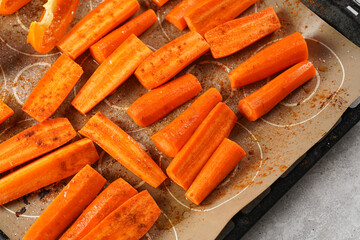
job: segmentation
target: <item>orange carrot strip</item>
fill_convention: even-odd
[[[247,60],[231,72],[228,74],[232,88],[237,88],[256,82],[272,75],[278,72],[299,62],[306,60],[308,57],[308,50],[306,42],[300,33],[297,32],[282,39],[259,52]]]
[[[155,13],[151,8],[125,24],[119,28],[110,33],[101,39],[89,48],[91,54],[96,61],[101,64],[107,57],[111,55],[111,53],[127,39],[131,34],[135,34],[137,36],[141,35],[144,32],[157,21],[157,17]]]
[[[9,15],[14,13],[20,9],[22,7],[31,1],[32,0],[1,0],[0,3],[0,15]]]
[[[191,74],[187,74],[183,76],[176,79],[157,88],[150,91],[139,98],[128,108],[127,113],[135,122],[138,125],[144,127],[148,126],[156,122],[167,115],[172,111],[186,102],[197,95],[202,89],[201,85],[196,77]]]
[[[143,62],[140,65],[135,72],[136,77],[145,88],[151,89],[161,85],[169,80],[186,67],[209,50],[209,45],[197,32],[190,32],[185,34],[165,45],[152,54]]]
[[[183,188],[187,190],[203,167],[220,144],[230,133],[237,120],[236,116],[230,108],[225,103],[218,103],[201,124],[189,140],[171,162],[166,171],[170,179]]]
[[[114,123],[98,111],[79,132],[81,134],[88,137],[96,143],[114,158],[136,175],[147,183],[156,188],[166,179],[166,176],[161,169],[141,147],[138,143],[119,127]]]
[[[139,10],[140,6],[137,0],[105,0],[77,23],[57,44],[57,46],[60,50],[68,55],[73,59],[75,59],[101,38],[113,29],[133,15]]]
[[[44,6],[45,10],[39,22],[32,22],[29,29],[27,40],[27,42],[31,44],[35,50],[41,53],[47,53],[51,51],[55,46],[57,42],[61,39],[66,32],[68,28],[74,17],[79,1],[80,0],[49,0]]]
[[[119,46],[96,70],[79,92],[73,100],[71,104],[80,112],[84,114],[89,111],[105,98],[112,93],[132,75],[141,62],[149,56],[152,52],[144,43],[133,34]]]
[[[2,101],[0,99],[0,124],[4,122],[6,120],[15,113],[14,112],[14,111]]]
[[[152,0],[152,2],[153,2],[159,7],[163,6],[165,3],[169,1],[170,0]]]
[[[267,113],[289,94],[297,88],[315,76],[316,71],[312,63],[308,61],[302,61],[284,72],[255,92],[243,99],[239,101],[239,110],[247,119],[251,121],[255,121],[262,116]]]
[[[78,172],[40,216],[30,228],[22,240],[36,240],[45,239],[43,240],[55,239],[71,224],[92,201],[101,190],[106,182],[106,180],[101,175],[88,165],[86,165],[83,169]]]
[[[57,119],[52,119],[36,125],[25,130],[0,144],[0,173],[8,170],[53,150],[69,141],[76,136],[76,132],[70,123],[66,118],[59,118]]]
[[[252,5],[256,3],[259,0],[206,0],[194,6],[189,10],[186,13],[184,17],[186,22],[188,26],[191,31],[195,31],[201,34],[202,36],[208,31],[215,27],[235,18],[243,12]]]
[[[38,121],[42,122],[46,120],[53,115],[63,102],[71,91],[80,78],[83,73],[81,66],[80,66],[67,56],[64,54],[62,54],[51,67],[42,78],[31,93],[23,106],[22,110]]]
[[[0,180],[0,205],[8,202],[56,182],[75,174],[87,164],[92,164],[99,159],[95,146],[90,139],[83,139],[63,147],[11,173]]]
[[[237,144],[229,139],[225,138],[202,169],[190,187],[187,191],[185,195],[189,200],[198,205],[216,188],[235,167],[246,154],[244,150]]]
[[[139,239],[145,235],[160,215],[161,211],[154,200],[149,193],[145,190],[126,201],[126,202],[115,210],[109,215],[84,237],[83,240],[94,240],[113,239],[122,240]]]
[[[175,119],[169,124],[161,130],[152,136],[152,139],[158,149],[165,154],[170,157],[175,157],[175,156],[190,138],[197,128],[210,112],[218,103],[222,101],[222,96],[215,88],[211,88],[203,94],[197,99],[179,116]]]
[[[99,194],[95,200],[90,204],[72,225],[61,237],[59,240],[79,240],[81,239],[94,228],[107,216],[117,208],[129,199],[137,194],[137,190],[121,178],[119,178],[108,186],[104,191]]]
[[[223,57],[228,56],[248,46],[262,38],[270,34],[280,28],[281,26],[280,22],[275,12],[272,7],[270,7],[264,10],[242,18],[233,20],[225,23],[209,31],[205,34],[205,38],[210,45],[210,49],[212,54],[214,58],[219,58]]]

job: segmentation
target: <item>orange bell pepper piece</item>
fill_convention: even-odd
[[[9,15],[14,13],[20,9],[22,7],[31,1],[32,0],[0,0],[0,15]]]

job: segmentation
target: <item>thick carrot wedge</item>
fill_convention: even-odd
[[[22,7],[31,1],[32,0],[1,0],[0,3],[0,15],[9,15],[14,13]]]
[[[205,34],[205,38],[210,45],[210,49],[212,54],[214,58],[219,58],[223,57],[228,56],[248,46],[262,38],[270,34],[280,28],[281,26],[280,22],[275,12],[272,7],[270,7],[264,10],[242,18],[233,20],[225,23],[209,31]]]
[[[152,0],[152,2],[153,2],[159,7],[163,6],[165,3],[169,1],[170,0]]]
[[[284,72],[255,92],[243,99],[239,101],[239,110],[247,119],[251,121],[255,121],[259,118],[267,113],[289,94],[297,88],[315,76],[316,71],[312,63],[308,61],[304,61],[295,65]]]
[[[191,74],[187,74],[183,76],[152,90],[139,98],[128,108],[127,112],[130,117],[134,120],[137,125],[145,127],[150,125],[156,122],[167,115],[172,111],[186,102],[197,95],[202,89],[201,85],[195,76]]]
[[[15,113],[14,112],[14,111],[2,101],[0,99],[0,124],[4,122],[6,120]]]
[[[165,154],[170,157],[175,157],[175,156],[190,138],[197,128],[210,112],[218,103],[222,101],[222,96],[215,88],[211,88],[203,94],[197,99],[179,116],[175,119],[169,124],[161,130],[152,136],[152,139],[158,149]]]
[[[135,34],[137,36],[141,35],[144,32],[157,21],[157,17],[155,13],[151,8],[125,24],[119,28],[110,33],[91,46],[89,50],[94,59],[100,64],[118,48],[131,34]]]
[[[25,130],[0,144],[0,173],[6,171],[19,165],[53,150],[69,141],[76,136],[76,132],[70,123],[66,118],[60,118],[56,119],[52,119],[36,125]]]
[[[95,147],[91,140],[85,138],[61,148],[39,159],[0,179],[0,205],[16,199],[41,188],[66,178],[77,173],[81,169],[88,164],[93,164],[99,157]]]
[[[45,239],[43,240],[55,239],[71,224],[92,201],[101,190],[106,182],[106,180],[101,175],[88,165],[87,165],[78,172],[40,216],[30,228],[24,236],[23,240],[36,240]]]
[[[190,187],[187,191],[185,195],[189,200],[198,205],[208,196],[235,167],[246,154],[244,150],[237,144],[229,139],[225,138],[202,169]]]
[[[109,154],[136,175],[147,183],[156,188],[166,179],[166,176],[159,167],[152,159],[141,147],[138,143],[119,127],[98,111],[79,132],[81,134],[89,138],[95,142]]]
[[[237,88],[256,82],[272,75],[295,64],[305,60],[308,58],[308,50],[306,42],[300,33],[297,32],[282,39],[259,52],[247,60],[231,72],[229,73],[229,77],[232,88]]]
[[[22,110],[38,121],[42,122],[46,120],[52,116],[66,98],[82,75],[83,71],[81,67],[65,54],[62,54],[56,61],[39,82],[30,95],[23,106]]]
[[[76,58],[88,49],[92,45],[117,26],[133,15],[139,10],[140,6],[137,0],[105,0],[83,18],[57,43],[57,47],[63,52],[70,56],[72,59]]]
[[[235,18],[252,5],[259,0],[206,0],[194,6],[189,10],[186,13],[184,17],[186,22],[188,26],[191,31],[195,31],[199,33],[203,36],[206,32],[217,26],[222,24]]]
[[[79,1],[80,0],[49,0],[44,6],[45,10],[39,22],[32,22],[29,29],[27,40],[27,42],[31,44],[35,50],[41,53],[45,53],[49,52],[54,48],[56,44],[63,36],[67,30],[74,17]]]
[[[186,190],[188,189],[200,171],[220,144],[230,133],[237,120],[237,117],[227,105],[223,103],[218,103],[201,124],[189,140],[171,162],[166,171],[170,179]]]
[[[98,225],[83,238],[83,240],[102,240],[106,239],[127,240],[135,240],[139,239],[148,232],[148,231],[160,215],[161,211],[154,200],[149,193],[145,190],[126,201],[126,202],[115,210],[109,215]]]
[[[123,179],[119,178],[108,186],[104,191],[99,194],[96,198],[84,211],[72,225],[61,237],[59,240],[79,240],[81,239],[94,228],[107,216],[125,202],[129,199],[137,194],[137,191],[129,184],[125,181]]]
[[[132,75],[141,62],[149,56],[152,52],[144,43],[133,34],[119,46],[96,70],[79,92],[73,100],[71,104],[80,112],[84,114],[88,112],[100,102],[113,92]]]
[[[187,66],[209,50],[209,45],[197,32],[190,32],[179,37],[162,47],[152,54],[143,62],[140,65],[135,72],[136,77],[145,88],[152,89],[159,86],[168,81]]]

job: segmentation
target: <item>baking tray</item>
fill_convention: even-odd
[[[110,182],[121,176],[140,191],[147,188],[163,211],[159,219],[144,239],[214,239],[231,218],[235,214],[265,190],[295,162],[328,132],[348,107],[360,94],[359,76],[360,72],[360,49],[353,44],[309,10],[298,1],[261,1],[244,12],[242,16],[273,6],[279,17],[283,27],[273,34],[232,56],[215,61],[210,54],[206,54],[182,71],[179,75],[189,72],[198,77],[205,91],[211,87],[215,87],[222,93],[224,100],[240,118],[230,136],[246,150],[247,155],[235,169],[203,203],[199,208],[184,198],[184,191],[169,180],[157,189],[152,188],[128,171],[99,148],[101,159],[93,166]],[[301,32],[306,38],[309,49],[309,60],[313,62],[317,70],[317,76],[294,92],[266,116],[255,122],[250,122],[240,116],[237,106],[238,101],[266,83],[269,79],[232,91],[226,74],[258,51],[275,41],[295,31]],[[14,116],[0,126],[0,140],[4,141],[24,129],[35,124],[34,120],[21,111],[21,106],[41,77],[60,54],[56,49],[45,55],[36,53],[25,41],[30,22],[39,18],[45,1],[34,0],[11,16],[0,16],[0,35],[0,97],[15,110]],[[184,105],[157,123],[147,128],[138,127],[127,115],[125,111],[130,104],[147,91],[133,76],[114,93],[84,116],[71,107],[70,102],[98,65],[87,52],[76,60],[86,71],[77,85],[53,117],[68,117],[76,129],[80,129],[93,114],[100,111],[116,123],[143,145],[157,163],[165,170],[171,160],[157,151],[150,138],[156,132],[181,113],[190,103]],[[65,180],[0,207],[0,228],[12,239],[20,239],[35,220],[65,185]],[[151,8],[156,10],[159,21],[140,37],[154,51],[169,41],[184,34],[162,19],[179,1],[171,0],[159,10],[148,1],[140,1],[142,6],[141,11]],[[76,14],[75,23],[101,1],[89,0],[81,2]]]

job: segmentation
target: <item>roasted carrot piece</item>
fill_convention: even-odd
[[[14,111],[2,101],[0,99],[0,124],[4,122],[6,120],[15,113],[14,112]]]
[[[130,117],[134,120],[137,125],[144,127],[148,126],[156,122],[167,115],[172,111],[186,102],[197,95],[202,89],[201,85],[196,77],[191,74],[187,74],[174,80],[150,91],[139,98],[128,108],[127,112]]]
[[[52,119],[36,125],[25,130],[0,144],[0,173],[4,172],[30,160],[49,152],[69,141],[76,136],[76,132],[70,123],[66,118],[59,118],[55,119]]]
[[[22,7],[31,1],[32,0],[1,0],[0,3],[0,15],[9,15],[14,13],[20,9]]]
[[[87,165],[78,172],[59,194],[40,216],[30,228],[24,236],[23,240],[36,240],[45,239],[43,240],[55,239],[71,224],[92,201],[101,190],[106,182],[106,180],[101,175],[88,165]]]
[[[114,123],[98,111],[79,132],[81,134],[89,138],[95,142],[109,154],[132,172],[147,183],[156,188],[166,179],[166,176],[161,169],[141,147],[135,140]]]
[[[131,198],[111,213],[83,238],[83,240],[101,240],[105,239],[130,240],[140,239],[144,235],[145,235],[160,215],[161,211],[154,200],[149,193],[145,190]]]
[[[214,109],[209,114],[184,146],[171,162],[166,171],[170,179],[180,186],[184,189],[187,190],[203,167],[220,144],[230,133],[237,120],[236,116],[230,108],[225,103],[218,103]]]
[[[81,67],[65,54],[62,54],[56,61],[52,66],[46,73],[31,93],[23,106],[22,110],[38,121],[42,122],[46,120],[53,115],[63,102],[71,91],[80,78],[83,73],[83,71]]]
[[[93,164],[99,157],[95,147],[91,140],[85,138],[61,148],[31,163],[0,179],[0,205],[16,199],[41,188],[66,178],[77,173],[81,169],[88,164]]]
[[[297,88],[315,76],[316,71],[312,63],[308,61],[302,61],[287,70],[268,83],[258,90],[245,98],[239,101],[239,109],[242,115],[244,115],[247,119],[251,121],[255,121],[259,118],[267,113],[289,94]]]
[[[79,92],[73,100],[71,104],[80,112],[84,114],[88,112],[100,102],[113,92],[132,75],[141,62],[149,56],[152,52],[144,43],[133,34],[119,46],[96,70]]]
[[[94,228],[107,216],[125,202],[129,199],[137,194],[137,191],[129,184],[121,178],[119,178],[108,186],[104,191],[99,194],[96,198],[84,211],[77,219],[67,231],[63,234],[59,240],[79,240],[81,239]]]
[[[57,47],[73,59],[75,59],[101,38],[113,29],[133,15],[139,10],[140,6],[137,0],[105,0],[83,18],[57,43]]]
[[[272,75],[295,64],[305,60],[308,58],[308,50],[306,42],[300,33],[296,32],[280,40],[259,52],[247,60],[231,72],[228,74],[232,88],[237,88],[256,82]]]
[[[187,11],[184,17],[186,22],[188,26],[191,31],[195,31],[199,33],[203,36],[206,32],[215,27],[222,24],[235,18],[243,12],[252,5],[256,3],[259,0],[241,0],[243,1],[235,0],[205,0],[198,4],[197,4]]]
[[[208,196],[235,167],[246,154],[246,152],[237,144],[229,139],[225,138],[202,169],[190,187],[187,191],[185,195],[189,200],[198,205]]]
[[[136,77],[145,88],[150,89],[156,88],[169,80],[186,67],[209,50],[209,45],[197,32],[190,32],[179,37],[165,45],[152,54],[144,61],[140,65],[135,72]]]
[[[110,33],[101,39],[89,48],[91,54],[96,61],[101,64],[105,59],[113,53],[115,49],[121,45],[131,34],[135,34],[137,36],[141,35],[144,32],[157,21],[157,17],[155,13],[151,8],[125,24],[119,28]]]
[[[222,97],[220,93],[214,88],[210,88],[190,105],[182,114],[175,119],[169,124],[161,130],[152,136],[152,139],[158,149],[165,154],[170,157],[175,157],[175,156],[190,138],[197,128],[210,112],[218,103],[222,101]]]
[[[219,58],[223,57],[228,56],[248,46],[262,38],[270,34],[280,28],[281,26],[280,22],[275,12],[272,7],[270,7],[264,10],[242,18],[233,20],[225,23],[209,31],[205,34],[205,38],[210,45],[210,49],[212,54],[214,58]]]
[[[153,2],[159,7],[163,6],[165,3],[169,1],[170,0],[152,0],[152,2]]]

